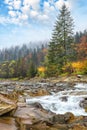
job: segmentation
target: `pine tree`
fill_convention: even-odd
[[[33,62],[34,61],[30,61],[29,68],[27,75],[30,79],[31,78],[35,77],[35,76],[37,72],[37,70]]]
[[[51,71],[50,72],[48,72],[51,77],[52,75],[54,76],[57,74],[55,73],[60,73],[62,70],[63,65],[65,65],[68,61],[72,59],[73,50],[72,47],[74,41],[73,40],[73,20],[70,14],[70,12],[66,6],[64,5],[63,5],[60,11],[59,17],[57,19],[56,23],[54,27],[52,38],[49,44],[48,53],[48,58],[47,71]],[[52,67],[54,69],[52,70]],[[51,72],[53,71],[54,71],[55,72]]]

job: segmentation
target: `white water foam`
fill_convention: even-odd
[[[81,89],[86,89],[87,91],[87,84],[85,83],[80,83],[78,84],[77,84],[73,87]]]
[[[87,116],[87,114],[83,108],[81,106],[80,108],[80,103],[83,99],[87,97],[87,95],[84,93],[87,92],[87,90],[83,90],[85,89],[81,87],[82,84],[76,84],[78,85],[74,87],[77,89],[73,90],[67,90],[59,92],[56,94],[48,96],[36,97],[37,98],[26,99],[26,103],[28,104],[32,104],[36,102],[40,103],[44,109],[49,110],[57,114],[65,114],[66,112],[70,112],[77,116],[82,115],[83,115]],[[80,86],[80,89],[79,88],[78,86]]]

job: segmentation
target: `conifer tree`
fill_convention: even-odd
[[[30,79],[31,78],[35,77],[35,76],[37,72],[37,70],[33,62],[34,61],[30,61],[29,68],[27,75]]]
[[[55,73],[60,73],[62,70],[63,65],[64,65],[70,60],[72,60],[72,56],[73,52],[72,45],[74,41],[73,40],[73,20],[70,14],[70,12],[66,6],[67,5],[63,5],[60,11],[59,17],[57,18],[54,28],[53,32],[52,37],[49,44],[48,53],[47,60],[48,58],[47,70],[49,74],[47,75],[53,76],[51,75],[55,76],[57,74]]]

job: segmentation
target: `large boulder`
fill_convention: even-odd
[[[14,114],[14,116],[16,119],[16,120],[20,126],[20,129],[22,130],[26,130],[30,128],[34,128],[38,126],[39,125],[44,123],[42,123],[43,121],[46,125],[46,123],[51,124],[51,123],[48,119],[53,115],[48,112],[42,109],[39,105],[39,108],[37,103],[35,106],[29,105],[31,106],[27,106],[27,105],[23,107],[18,107]],[[34,125],[35,127],[33,127]]]
[[[56,115],[56,114],[50,118],[51,122],[60,124],[64,124],[68,123],[75,118],[73,114],[69,112],[65,113],[64,115],[62,114],[60,114]]]
[[[9,98],[8,95],[4,94],[0,94],[0,116],[9,112],[11,112],[11,111],[16,109],[17,107],[16,101]]]
[[[85,99],[80,102],[80,106],[84,108],[86,113],[87,111],[87,98],[83,98]]]

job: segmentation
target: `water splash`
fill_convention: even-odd
[[[80,103],[83,99],[87,97],[87,84],[83,85],[84,84],[77,84],[76,86],[75,84],[75,89],[73,90],[68,90],[62,91],[52,95],[48,96],[37,97],[37,98],[26,99],[26,103],[29,104],[31,104],[37,102],[41,104],[44,109],[49,110],[57,114],[65,114],[66,112],[70,112],[77,116],[82,115],[83,115],[87,116],[87,114],[84,109],[85,108],[80,107]]]

